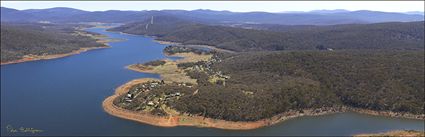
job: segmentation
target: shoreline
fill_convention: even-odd
[[[26,55],[21,59],[10,61],[5,62],[1,62],[1,65],[15,64],[20,63],[34,61],[45,60],[61,58],[73,55],[82,54],[80,53],[86,52],[90,50],[100,49],[109,48],[110,48],[110,46],[106,46],[102,47],[98,47],[82,48],[81,48],[68,53],[59,54],[45,55],[41,56],[35,55]]]
[[[417,115],[419,114],[403,113],[399,112],[385,111],[379,111],[366,109],[360,108],[356,108],[344,106],[349,111],[355,112],[357,113],[370,115],[377,116],[382,116],[394,118],[401,118],[408,119],[421,120],[425,121],[425,114]]]
[[[61,58],[73,55],[82,54],[80,53],[86,52],[92,50],[108,48],[110,48],[109,43],[111,42],[115,42],[124,41],[121,39],[113,39],[108,37],[104,35],[78,34],[81,35],[85,35],[93,38],[96,42],[104,45],[105,46],[95,47],[90,47],[80,48],[76,50],[66,53],[59,54],[43,55],[31,55],[33,54],[24,55],[21,59],[4,62],[1,62],[0,65],[4,65],[21,63],[33,61],[45,60]],[[88,28],[82,28],[80,29],[77,30],[81,30],[86,31],[84,30]],[[98,27],[93,27],[96,28]]]
[[[142,78],[140,79],[132,80],[117,88],[114,95],[108,97],[103,103],[103,107],[106,112],[114,116],[129,120],[151,125],[165,127],[190,126],[233,130],[250,130],[270,126],[293,118],[305,116],[316,116],[347,112],[351,112],[379,116],[385,116],[399,118],[403,118],[425,120],[425,115],[416,115],[405,113],[398,113],[387,111],[378,111],[342,106],[326,107],[314,109],[303,109],[301,113],[300,110],[291,110],[281,113],[269,118],[266,118],[255,121],[229,121],[220,119],[216,119],[199,116],[189,116],[186,114],[163,116],[159,116],[153,115],[148,112],[140,112],[128,110],[115,105],[113,102],[119,96],[127,92],[130,87],[136,84],[145,82],[153,78]],[[162,79],[165,74],[158,72],[151,68],[139,68],[133,65],[126,66],[127,69],[139,72],[160,74]],[[178,61],[170,61],[174,63]]]
[[[182,59],[174,60],[164,59],[160,59],[166,62],[164,64],[160,66],[147,66],[146,65],[144,69],[139,68],[137,64],[133,64],[126,66],[127,69],[132,70],[138,72],[146,73],[159,74],[161,79],[165,81],[166,82],[181,82],[188,83],[197,84],[196,79],[193,79],[188,76],[185,71],[178,68],[177,64],[181,63],[192,62],[196,62],[200,61],[207,60],[212,57],[210,56],[212,55],[199,55],[191,53],[179,53],[171,55],[167,55],[165,56],[172,57],[170,56],[179,57],[183,57]]]
[[[119,31],[108,31],[110,32],[117,32],[121,34],[129,35],[134,36],[141,36],[148,37],[152,38],[154,42],[165,45],[178,46],[195,47],[206,48],[223,52],[232,53],[237,53],[234,51],[218,48],[210,45],[200,45],[190,44],[186,44],[175,42],[162,40],[158,40],[156,36],[145,35],[137,34],[132,34]],[[109,30],[105,30],[107,31]]]
[[[424,131],[412,130],[392,130],[385,132],[374,133],[358,134],[353,136],[356,137],[364,137],[381,136],[397,136],[410,137],[414,137],[425,136],[425,132]]]
[[[299,110],[291,110],[274,116],[270,118],[265,118],[260,120],[254,121],[230,121],[219,119],[215,119],[199,116],[178,115],[174,116],[159,116],[153,115],[148,112],[138,112],[125,109],[115,105],[113,102],[117,97],[126,93],[131,86],[151,80],[157,80],[159,79],[146,78],[142,78],[133,80],[122,85],[115,90],[114,95],[108,97],[104,100],[102,104],[103,108],[108,114],[121,118],[138,122],[151,125],[165,127],[188,126],[192,126],[204,128],[214,128],[232,130],[251,130],[274,125],[285,121],[291,119],[299,117],[308,116],[318,116],[325,115],[348,112],[352,112],[377,116],[385,116],[394,117],[394,116],[383,113],[376,111],[354,108],[342,106],[338,107],[327,107],[315,109],[304,109],[302,114]],[[424,119],[408,117],[395,117],[398,118],[407,118],[424,120]]]
[[[300,110],[291,110],[281,113],[269,118],[266,118],[255,121],[230,121],[219,119],[215,119],[199,116],[189,116],[188,114],[184,114],[164,116],[159,116],[153,115],[148,112],[132,111],[117,106],[113,103],[115,99],[121,95],[126,93],[131,86],[151,80],[156,80],[158,79],[146,78],[141,78],[139,79],[132,80],[116,88],[114,94],[105,99],[102,104],[103,109],[109,114],[121,118],[155,126],[167,127],[186,126],[191,126],[207,128],[214,128],[232,130],[250,130],[270,126],[293,118],[305,116],[316,116],[347,112],[351,112],[379,116],[385,116],[399,118],[403,118],[425,120],[425,114],[417,115],[406,113],[398,113],[387,111],[377,111],[358,108],[354,108],[345,106],[327,107],[312,109],[303,109],[301,113]],[[155,37],[147,36],[154,38],[154,41],[164,45],[187,46],[193,46],[204,47],[212,49],[217,49],[220,51],[226,50],[206,45],[186,45],[174,42],[156,40]],[[142,69],[135,67],[133,63],[132,65],[126,66],[127,69],[139,72],[159,74],[163,80],[165,73],[158,72],[150,68]],[[183,55],[170,55],[164,54],[167,56],[175,56],[184,57],[183,59],[175,61],[169,61],[175,63],[190,59]],[[121,33],[126,34],[128,33],[119,32]],[[127,34],[129,35],[135,35],[133,34]]]
[[[214,128],[232,130],[249,130],[256,129],[269,126],[283,122],[287,120],[299,117],[308,116],[318,116],[325,115],[348,112],[353,112],[357,113],[364,114],[374,115],[373,113],[366,113],[364,109],[360,109],[342,106],[338,107],[327,107],[315,109],[304,109],[302,114],[299,110],[291,110],[274,116],[270,118],[265,118],[260,120],[254,121],[229,121],[220,119],[216,119],[199,116],[188,116],[187,114],[172,116],[159,116],[153,115],[148,112],[140,112],[128,110],[117,106],[113,103],[116,98],[126,93],[130,87],[136,84],[142,83],[151,80],[157,80],[159,79],[147,78],[142,78],[133,80],[122,85],[115,90],[114,95],[108,97],[103,101],[102,106],[105,111],[109,114],[117,117],[142,123],[157,126],[165,127],[188,126],[192,126],[206,128]],[[376,115],[377,116],[387,116],[394,117],[389,115]],[[400,118],[407,118],[405,117],[397,117]]]
[[[111,115],[121,118],[134,121],[156,126],[167,127],[186,126],[190,126],[210,128],[215,128],[233,130],[246,130],[255,129],[272,125],[290,119],[297,117],[304,116],[316,116],[328,114],[339,113],[339,112],[334,110],[333,108],[312,109],[305,109],[303,114],[298,111],[290,111],[268,118],[256,121],[228,121],[219,119],[215,119],[199,116],[178,115],[174,116],[157,116],[153,115],[148,112],[138,112],[124,109],[117,106],[113,103],[116,98],[126,93],[133,85],[149,81],[150,80],[158,80],[151,78],[142,78],[140,79],[136,79],[126,83],[120,86],[115,90],[114,95],[108,97],[103,101],[102,106],[105,112]],[[326,111],[322,110],[326,109]]]

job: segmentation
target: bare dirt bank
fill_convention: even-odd
[[[367,114],[374,115],[397,117],[419,119],[425,119],[424,115],[416,115],[405,113],[400,113],[381,111],[376,111],[364,109],[353,108],[344,106],[326,107],[314,109],[292,110],[276,115],[270,118],[267,118],[256,121],[229,121],[218,119],[214,119],[200,116],[185,114],[173,114],[166,116],[161,116],[153,115],[145,111],[132,111],[117,106],[113,103],[115,99],[121,95],[126,93],[133,85],[149,81],[155,79],[142,78],[144,79],[137,79],[129,82],[117,88],[114,95],[107,98],[103,103],[103,107],[106,112],[112,115],[122,118],[152,125],[165,127],[186,126],[190,126],[214,128],[234,130],[244,130],[255,129],[276,124],[289,119],[304,116],[314,116],[337,113],[346,112],[350,111]],[[190,80],[182,81],[185,75],[182,70],[179,70],[176,65],[177,62],[195,62],[200,59],[199,55],[189,54],[178,54],[177,56],[185,57],[184,59],[175,61],[165,60],[167,62],[163,65],[157,66],[146,66],[138,64],[127,66],[128,69],[140,72],[161,74],[161,79],[167,82],[190,82]]]
[[[32,61],[43,60],[59,58],[65,57],[78,54],[91,50],[98,49],[107,48],[110,46],[107,46],[103,47],[97,47],[85,48],[81,48],[78,50],[73,51],[69,53],[60,54],[46,55],[25,55],[22,59],[10,61],[5,62],[1,62],[1,65],[12,64],[25,62]]]
[[[254,129],[271,125],[293,118],[301,116],[314,116],[341,112],[340,108],[337,109],[328,107],[329,108],[311,109],[306,109],[302,111],[294,110],[283,113],[270,118],[266,118],[258,121],[229,121],[185,114],[181,114],[175,115],[171,114],[164,117],[153,115],[145,111],[131,111],[117,106],[113,103],[116,98],[124,94],[134,85],[156,79],[143,78],[139,79],[133,80],[119,87],[115,90],[115,94],[107,98],[103,103],[103,107],[106,112],[114,116],[147,124],[164,127],[187,126],[205,127],[225,129],[236,130],[245,130]],[[185,57],[184,59],[175,61],[165,60],[166,64],[159,66],[146,66],[138,64],[127,66],[128,69],[140,72],[160,74],[162,79],[167,82],[191,82],[191,80],[185,80],[182,70],[178,70],[176,63],[187,62],[194,62],[210,58],[210,56],[185,53],[183,54],[177,54],[177,56]]]
[[[399,112],[385,111],[381,111],[371,110],[359,108],[345,107],[345,111],[350,111],[365,114],[379,116],[385,116],[399,118],[415,119],[420,120],[425,120],[425,114],[419,114],[421,115],[416,114],[406,113]]]
[[[339,112],[332,108],[312,109],[307,109],[302,112],[297,111],[291,111],[280,114],[273,117],[256,121],[245,122],[241,121],[230,121],[215,119],[208,118],[200,116],[190,116],[186,114],[176,115],[172,115],[163,117],[150,114],[149,112],[139,111],[132,111],[121,108],[117,106],[113,103],[115,99],[121,95],[126,93],[133,85],[146,82],[151,80],[155,80],[157,79],[145,78],[133,80],[119,87],[115,90],[115,94],[105,99],[102,105],[104,109],[108,114],[125,119],[131,120],[143,123],[152,125],[165,127],[186,126],[207,127],[224,129],[237,130],[245,130],[254,129],[271,125],[293,118],[301,116],[314,116],[335,113]]]
[[[306,109],[302,111],[294,110],[279,114],[270,118],[268,118],[256,121],[229,121],[217,119],[213,119],[200,116],[190,116],[186,114],[177,115],[173,116],[172,115],[164,117],[153,115],[148,112],[137,112],[124,109],[117,106],[112,103],[116,98],[122,94],[127,92],[130,87],[135,84],[142,83],[153,79],[138,79],[129,82],[117,88],[114,95],[107,98],[103,103],[103,107],[106,112],[110,114],[121,118],[135,121],[156,126],[168,127],[183,126],[191,126],[213,128],[225,129],[234,130],[246,130],[255,129],[272,125],[294,118],[304,116],[315,116],[338,113],[350,111],[364,113],[364,111],[356,111],[353,109],[345,107],[337,107],[335,108],[329,107],[317,109]]]
[[[3,62],[1,62],[1,65],[3,65],[19,63],[31,61],[43,60],[60,58],[78,54],[91,50],[99,49],[108,48],[110,47],[108,43],[113,42],[117,42],[122,41],[122,39],[118,39],[108,38],[108,36],[102,35],[95,35],[82,31],[87,28],[79,28],[80,31],[73,32],[76,33],[71,35],[74,35],[87,36],[92,38],[93,39],[98,43],[105,45],[106,46],[94,47],[80,48],[80,49],[72,51],[68,53],[59,54],[43,55],[33,55],[31,54],[23,56],[22,59],[15,60]]]
[[[196,84],[196,79],[193,79],[188,76],[184,70],[177,68],[177,64],[181,63],[192,62],[205,61],[211,58],[212,55],[200,55],[192,53],[176,53],[178,54],[168,55],[169,56],[176,56],[183,57],[183,59],[178,59],[180,60],[172,61],[167,59],[163,60],[167,63],[159,66],[147,66],[140,64],[135,64],[127,66],[126,68],[134,71],[146,73],[151,73],[160,74],[161,79],[165,81],[166,82],[180,82]]]
[[[361,134],[353,136],[355,137],[365,137],[382,136],[392,136],[409,137],[421,137],[425,136],[425,132],[423,131],[406,130],[398,130],[394,131],[391,131],[383,133],[369,134]]]

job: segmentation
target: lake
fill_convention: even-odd
[[[187,127],[177,127],[169,128],[157,127],[118,118],[107,114],[102,108],[102,101],[107,97],[113,94],[115,88],[133,79],[145,77],[160,78],[155,74],[140,73],[128,70],[124,67],[131,64],[166,58],[162,53],[162,49],[167,46],[154,42],[152,38],[105,31],[101,28],[92,28],[88,31],[100,33],[113,38],[128,39],[125,41],[110,43],[111,48],[100,49],[62,58],[21,63],[1,66],[1,135],[120,135],[225,135],[351,135],[361,133],[381,132],[398,129],[405,129],[424,130],[424,121],[375,116],[353,113],[344,113],[310,117],[301,117],[293,119],[268,127],[245,131],[237,131],[207,128]],[[17,129],[22,128],[31,128],[44,131],[35,133],[23,132],[11,132],[11,129]]]

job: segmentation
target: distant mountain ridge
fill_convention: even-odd
[[[404,12],[405,14],[418,15],[424,15],[425,14],[424,11],[410,11],[408,12]]]
[[[323,14],[336,13],[350,12],[350,11],[342,9],[337,9],[333,10],[313,10],[308,12],[313,13],[319,13]]]
[[[118,10],[98,11],[87,11],[70,8],[66,8],[62,7],[46,9],[40,9],[18,10],[9,8],[1,7],[1,22],[36,22],[40,21],[61,22],[99,22],[124,23],[142,21],[151,17],[152,16],[174,16],[183,19],[197,22],[201,22],[213,24],[234,23],[247,23],[270,24],[293,25],[324,25],[347,24],[353,24],[351,23],[361,24],[387,22],[403,22],[420,21],[424,20],[424,15],[410,14],[387,12],[369,11],[356,11],[334,10],[320,10],[308,12],[296,13],[279,13],[257,12],[241,12],[221,11],[207,10],[203,9],[187,11],[188,10],[160,10],[138,11],[122,11]]]
[[[164,36],[169,33],[180,29],[186,27],[197,25],[197,23],[182,19],[174,17],[175,16],[169,16],[163,15],[165,16],[150,16],[152,17],[142,21],[130,23],[117,27],[109,29],[109,31],[119,31],[121,32],[134,34],[141,35],[160,36]]]
[[[424,22],[396,22],[369,24],[351,24],[324,26],[293,26],[258,24],[257,29],[245,29],[241,28],[197,23],[168,16],[155,16],[153,24],[150,24],[150,19],[140,22],[126,24],[109,30],[114,31],[142,35],[156,36],[158,40],[177,42],[185,44],[192,44],[209,45],[224,49],[236,51],[257,51],[266,50],[270,51],[279,50],[315,50],[318,46],[322,46],[338,50],[355,49],[370,49],[413,50],[424,49]],[[146,24],[149,24],[150,28],[146,28]]]

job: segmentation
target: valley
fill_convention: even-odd
[[[130,135],[237,135],[334,136],[419,135],[423,134],[425,116],[424,95],[425,58],[424,53],[424,25],[423,14],[361,10],[316,10],[300,12],[238,12],[200,9],[196,10],[115,10],[95,11],[61,7],[42,9],[17,9],[1,7],[1,89],[2,135],[28,135],[28,133],[12,133],[11,127],[31,127],[41,132],[33,135],[83,135]]]

